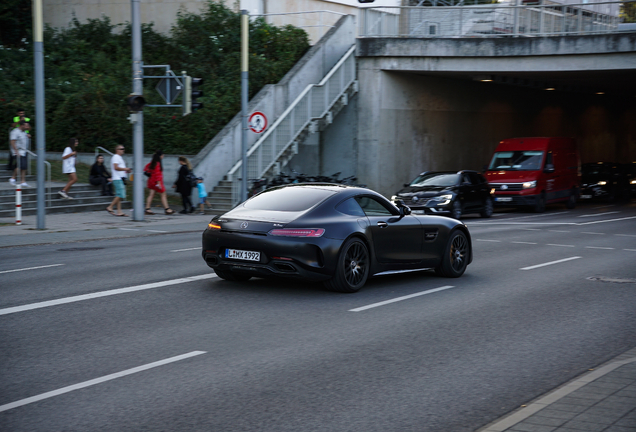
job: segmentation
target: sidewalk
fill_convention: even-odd
[[[518,410],[478,430],[479,432],[636,432],[636,347],[598,367],[582,375],[529,403]]]
[[[155,215],[144,215],[144,221],[136,221],[132,220],[133,210],[129,209],[122,210],[130,217],[117,217],[104,210],[100,211],[73,213],[61,213],[46,215],[44,220],[45,230],[37,230],[37,216],[23,216],[21,225],[15,225],[15,217],[0,217],[0,248],[57,243],[64,243],[95,240],[156,235],[185,232],[203,232],[213,216],[212,214],[201,215],[197,212],[190,214],[181,214],[165,215],[160,207],[154,207]],[[181,209],[175,208],[176,212]]]

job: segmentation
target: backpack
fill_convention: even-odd
[[[191,171],[190,170],[186,176],[186,180],[191,187],[193,188],[197,186],[197,176]]]

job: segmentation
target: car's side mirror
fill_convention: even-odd
[[[400,212],[400,215],[403,216],[410,215],[411,213],[412,212],[410,207],[406,206],[406,205],[403,200],[397,200],[396,205]]]
[[[544,170],[545,173],[551,173],[555,172],[555,169],[553,164],[546,164]]]
[[[411,185],[408,183],[404,183],[404,185],[403,183],[404,187],[408,187]]]

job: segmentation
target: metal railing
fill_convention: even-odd
[[[95,156],[96,158],[99,154],[99,151],[100,149],[105,152],[112,156],[114,155],[113,153],[106,149],[100,146],[97,146],[95,149]]]
[[[52,195],[51,172],[51,163],[45,160],[44,163],[46,167],[46,174],[47,180],[46,189],[48,190],[47,197],[48,207],[52,207],[52,199],[51,195]],[[37,159],[37,154],[29,150],[25,150],[27,154]],[[28,169],[29,167],[28,175],[30,175],[30,161],[28,161]],[[20,175],[19,170],[19,164],[18,167],[18,179]]]
[[[320,39],[330,28],[334,27],[335,22],[342,16],[348,15],[344,13],[328,10],[314,10],[312,11],[304,11],[294,12],[276,13],[258,14],[250,15],[250,17],[262,17],[266,18],[271,17],[278,17],[275,19],[282,20],[280,23],[276,23],[276,25],[291,24],[298,28],[310,29],[317,28],[320,32],[316,35],[316,40]],[[317,19],[308,18],[312,16],[317,15]],[[293,19],[288,18],[293,15]],[[309,29],[307,33],[311,33]]]
[[[617,32],[621,19],[619,15],[620,6],[625,2],[612,1],[568,4],[545,0],[538,0],[531,2],[520,0],[521,5],[516,6],[514,1],[480,5],[460,4],[452,6],[392,7],[382,7],[368,8],[361,10],[359,29],[359,37],[421,37],[425,38],[464,37],[533,36],[579,35]]]
[[[333,106],[355,81],[356,76],[355,57],[355,44],[347,52],[322,80],[317,84],[309,84],[296,99],[263,135],[251,147],[247,153],[247,170],[248,178],[262,178],[292,146],[297,145],[297,140],[302,132],[309,127],[312,121],[325,117]],[[232,182],[232,206],[238,205],[241,195],[241,181],[240,181],[242,161],[240,159],[227,174],[227,179]]]

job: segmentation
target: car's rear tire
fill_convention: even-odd
[[[462,207],[461,203],[457,200],[453,202],[451,210],[451,216],[455,219],[460,220],[462,216]]]
[[[237,273],[229,271],[225,271],[214,269],[214,271],[219,278],[229,281],[234,281],[239,282],[246,281],[252,278],[252,276],[247,274]]]
[[[436,267],[435,271],[437,275],[450,278],[456,278],[462,276],[467,267],[470,254],[470,245],[466,236],[463,231],[457,230],[452,232],[448,240],[442,261],[440,266]]]
[[[370,255],[367,247],[364,242],[357,238],[351,238],[344,243],[339,254],[335,274],[331,279],[324,282],[324,286],[331,291],[346,293],[353,293],[359,291],[364,285],[369,276],[370,262]]]
[[[489,197],[485,199],[484,205],[482,210],[479,215],[483,218],[490,218],[492,215],[494,211],[494,206],[493,201],[491,197]]]

